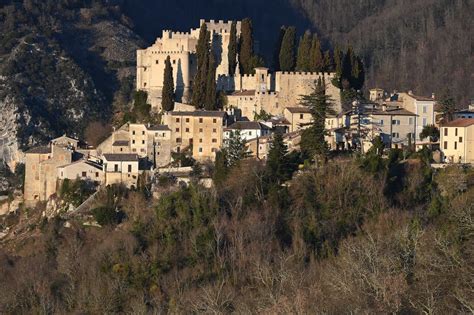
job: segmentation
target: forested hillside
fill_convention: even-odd
[[[99,194],[91,211],[102,227],[90,226],[88,217],[66,220],[56,216],[48,221],[43,215],[44,206],[2,218],[0,224],[10,229],[9,237],[2,239],[0,249],[0,313],[5,314],[113,314],[199,313],[228,314],[345,314],[350,313],[373,314],[429,314],[470,313],[474,308],[473,284],[474,242],[474,172],[456,167],[433,171],[423,153],[402,161],[402,151],[393,150],[387,160],[372,151],[360,159],[333,160],[318,168],[308,168],[282,186],[277,183],[291,177],[292,163],[298,154],[273,149],[267,165],[251,160],[238,162],[217,176],[217,164],[215,173],[216,187],[208,190],[194,182],[188,187],[175,187],[170,179],[160,178],[160,200],[151,199],[146,189],[127,191],[118,187],[111,187]],[[80,185],[71,185],[68,191],[63,185],[58,197],[68,200],[82,196]]]

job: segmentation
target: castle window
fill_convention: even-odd
[[[213,130],[213,133],[216,133],[217,131],[217,129],[215,127]]]
[[[176,64],[176,60],[173,60],[173,64]]]
[[[203,131],[203,129],[201,128],[199,128],[199,132],[202,133]]]
[[[212,143],[217,143],[217,139],[212,139]]]
[[[203,151],[203,150],[200,146],[199,151],[201,154]]]
[[[98,179],[99,176],[99,172],[96,172],[95,175]]]
[[[132,144],[135,144],[135,140],[132,140]]]
[[[158,65],[159,64],[159,60],[157,60],[154,62]]]
[[[203,123],[203,118],[199,118],[199,123]]]
[[[145,144],[145,140],[142,140],[142,144]]]
[[[132,135],[135,135],[135,131],[132,131]]]
[[[203,139],[199,139],[199,142],[202,143],[203,141]]]

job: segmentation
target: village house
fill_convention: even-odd
[[[414,144],[416,128],[415,122],[417,115],[403,108],[398,108],[388,109],[384,106],[383,109],[375,111],[370,114],[371,123],[369,131],[380,136],[388,148],[401,148],[410,144],[410,143]],[[372,140],[374,137],[372,134]]]
[[[441,149],[444,161],[448,163],[474,163],[474,118],[460,118],[442,125],[440,132],[440,141]]]
[[[179,152],[191,150],[193,158],[200,161],[207,160],[214,160],[217,152],[222,147],[223,141],[224,128],[227,124],[227,116],[226,112],[220,111],[206,111],[199,110],[195,111],[174,111],[163,114],[163,122],[171,129],[171,149],[175,152]]]
[[[247,141],[255,138],[264,136],[269,135],[271,131],[269,127],[263,123],[259,122],[251,121],[237,121],[228,127],[224,129],[224,141],[230,138],[238,133],[242,140]]]
[[[298,107],[289,107],[285,108],[284,112],[284,116],[289,123],[290,123],[289,128],[289,132],[292,132],[307,128],[309,127],[312,121],[312,117],[310,109],[307,107],[300,106]]]
[[[66,136],[62,136],[51,141],[48,146],[36,147],[26,152],[25,157],[25,173],[24,200],[27,205],[32,205],[39,201],[47,201],[52,194],[56,193],[58,175],[57,171],[58,167],[72,163],[74,158],[78,157],[76,151],[79,141],[75,139]]]
[[[130,188],[136,188],[138,180],[139,172],[139,158],[137,154],[129,154],[121,153],[119,154],[103,154],[103,170],[105,174],[105,185],[122,184]]]
[[[454,117],[455,119],[464,118],[470,118],[470,119],[474,118],[474,104],[474,100],[470,103],[473,103],[473,104],[469,105],[468,108],[460,110],[455,112]]]
[[[103,166],[99,163],[85,159],[81,159],[72,163],[57,167],[57,177],[59,180],[63,180],[67,179],[72,180],[76,180],[76,179],[96,182],[96,183],[100,184],[104,183],[105,179],[105,174],[103,168]]]

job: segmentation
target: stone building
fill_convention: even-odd
[[[103,154],[103,169],[105,173],[105,185],[122,184],[130,188],[136,188],[138,180],[139,172],[139,160],[137,154]]]
[[[335,73],[297,72],[288,72],[278,71],[274,73],[270,73],[268,68],[260,67],[255,69],[256,74],[250,75],[242,75],[237,73],[233,76],[219,75],[217,83],[218,89],[227,92],[228,107],[234,107],[238,108],[242,111],[242,115],[252,119],[256,113],[260,113],[261,110],[273,115],[280,115],[284,113],[284,109],[288,107],[294,107],[300,104],[302,96],[312,93],[315,83],[318,79],[322,79],[326,84],[326,92],[332,101],[334,111],[340,112],[342,108],[339,88],[335,87],[331,82],[334,77]]]
[[[56,172],[58,172],[57,177],[60,180],[68,179],[70,180],[74,180],[78,179],[83,180],[96,182],[100,184],[104,183],[105,179],[105,174],[102,165],[98,163],[85,159],[83,159],[78,161],[58,167]]]
[[[27,205],[32,205],[39,201],[46,201],[56,192],[58,175],[57,171],[58,167],[72,163],[74,158],[77,158],[75,151],[78,145],[78,140],[63,136],[56,139],[52,140],[48,146],[34,148],[26,152],[25,163],[25,173],[24,200]]]
[[[165,62],[166,58],[170,56],[173,72],[176,100],[180,102],[186,102],[190,101],[192,82],[197,69],[196,51],[196,47],[198,40],[201,26],[205,23],[211,34],[211,38],[213,51],[216,56],[216,75],[228,75],[229,64],[228,59],[228,47],[230,39],[231,21],[216,21],[212,20],[208,21],[201,19],[198,28],[192,29],[188,32],[173,32],[168,30],[164,30],[161,38],[157,38],[155,43],[151,46],[145,49],[137,51],[137,77],[136,82],[137,90],[142,90],[148,92],[150,103],[154,109],[161,110],[161,97],[163,85]],[[237,21],[237,36],[240,36],[241,23]]]
[[[460,118],[442,125],[440,132],[440,145],[444,161],[450,163],[474,163],[474,119],[470,118]]]
[[[311,110],[307,107],[298,106],[300,107],[289,107],[285,108],[284,112],[284,116],[290,124],[289,128],[289,132],[297,131],[298,130],[308,128],[313,120],[312,119]]]
[[[227,116],[226,112],[220,111],[201,111],[175,111],[167,113],[163,116],[164,124],[168,126],[171,130],[171,147],[173,152],[181,152],[187,150],[192,150],[192,156],[197,160],[214,160],[217,151],[222,147],[223,139],[223,132],[224,128],[227,124]]]
[[[265,136],[271,133],[271,129],[263,123],[254,121],[237,121],[228,127],[224,129],[224,140],[227,140],[238,133],[241,139],[245,141],[260,137]]]

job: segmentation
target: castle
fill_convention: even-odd
[[[186,32],[174,32],[167,30],[163,30],[161,38],[157,38],[156,42],[152,46],[142,50],[137,50],[137,80],[136,82],[137,90],[142,90],[148,93],[149,101],[153,108],[161,109],[161,96],[163,85],[163,81],[166,56],[170,56],[172,66],[175,89],[176,101],[186,103],[190,101],[190,97],[192,82],[197,69],[196,48],[199,36],[201,26],[205,23],[209,32],[211,33],[212,48],[216,58],[216,76],[225,75],[229,75],[228,48],[232,21],[216,21],[212,20],[208,21],[201,19],[199,23],[200,27]],[[236,22],[237,36],[240,37],[241,22]]]

